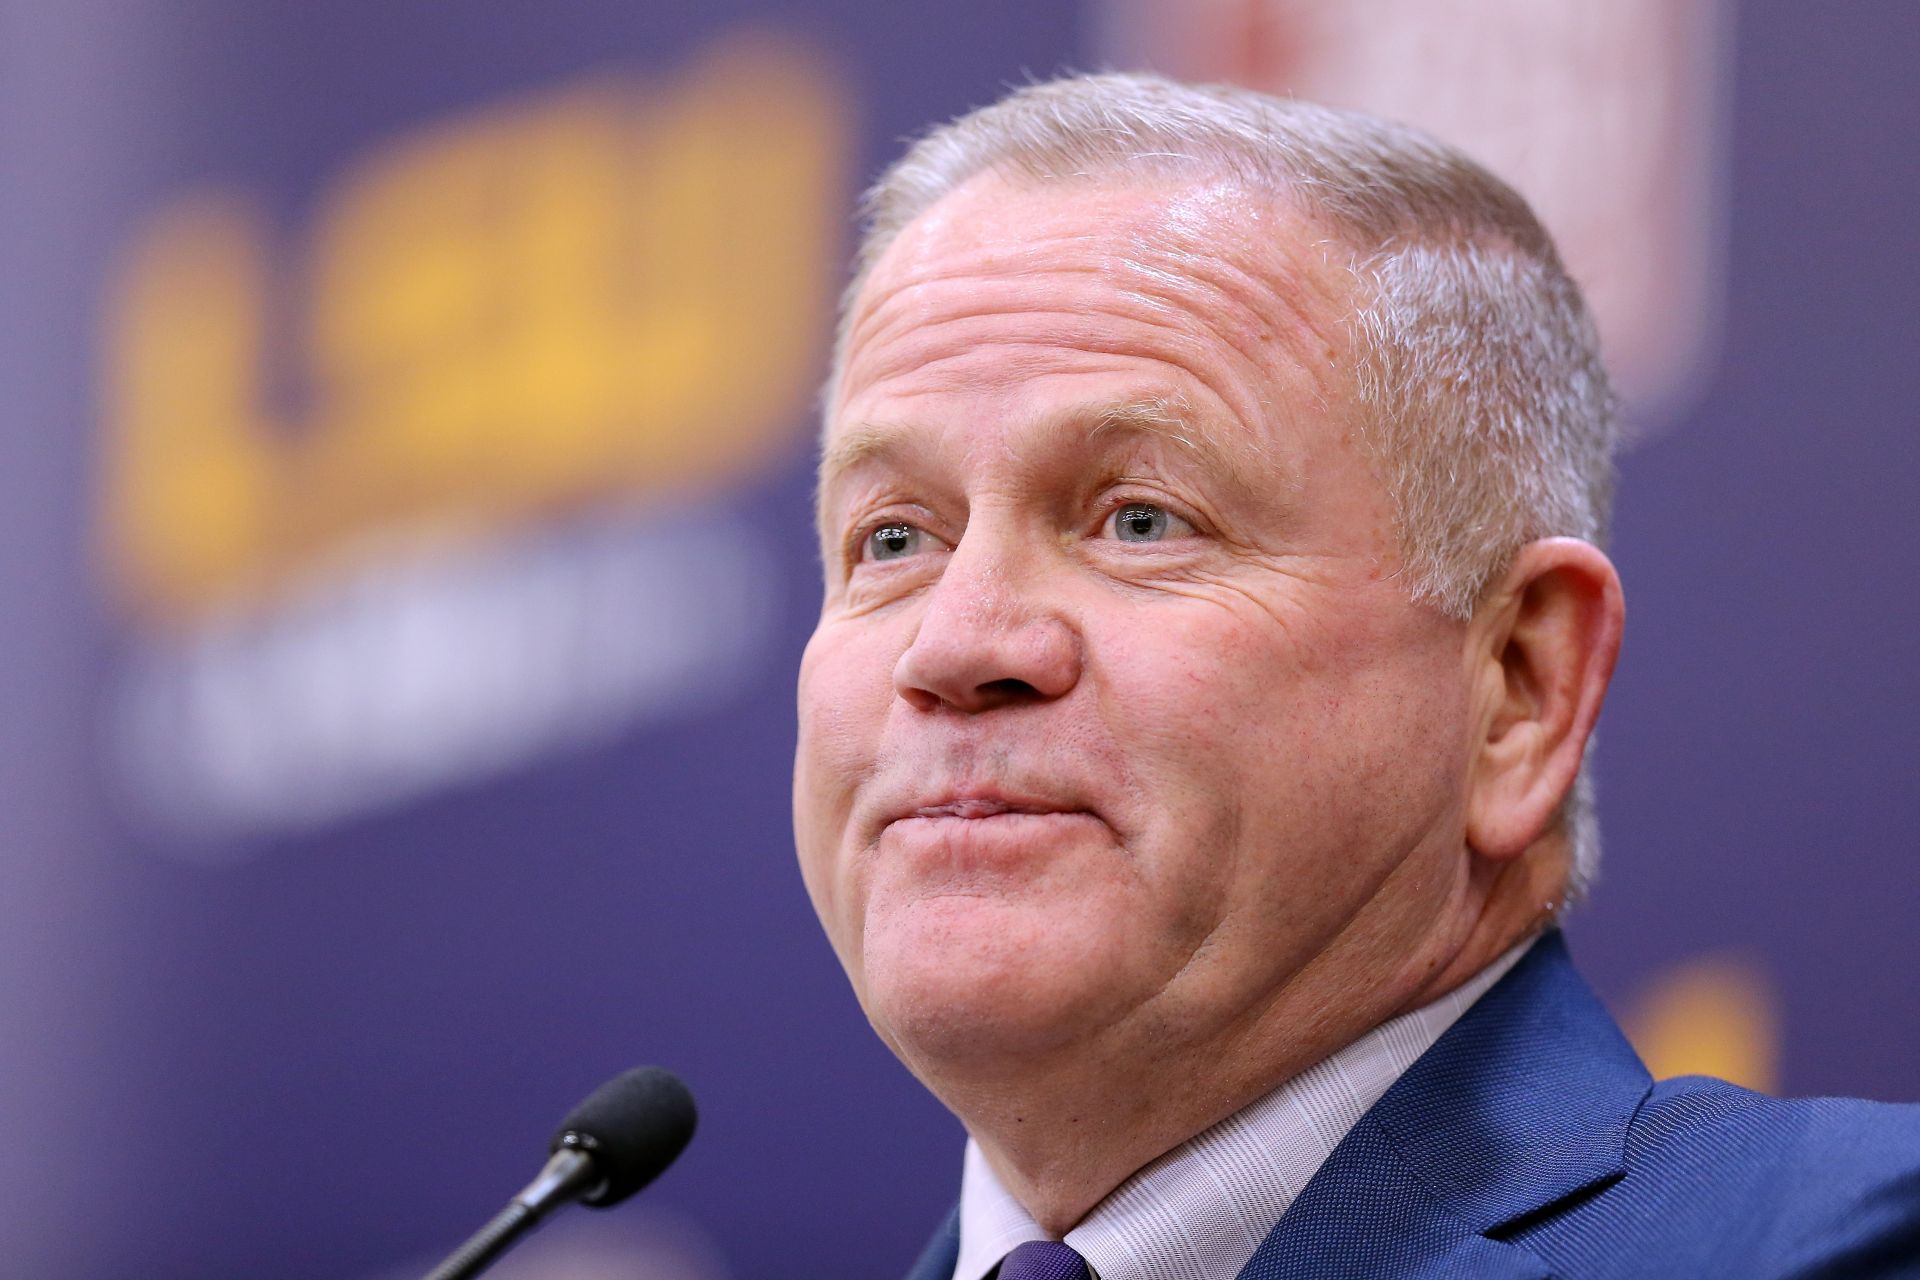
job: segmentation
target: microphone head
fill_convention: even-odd
[[[696,1109],[688,1088],[675,1074],[661,1067],[633,1067],[599,1087],[566,1116],[552,1140],[550,1151],[572,1148],[590,1153],[603,1182],[580,1201],[598,1208],[621,1202],[651,1182],[673,1162],[689,1142],[696,1126]]]

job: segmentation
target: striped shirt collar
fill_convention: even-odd
[[[1117,1188],[1064,1237],[1089,1263],[1100,1280],[1228,1280],[1237,1275],[1293,1200],[1352,1126],[1435,1041],[1527,952],[1532,938],[1507,951],[1470,981],[1425,1006],[1390,1020],[1230,1117],[1152,1162]],[[971,1139],[965,1153],[960,1213],[960,1248],[953,1280],[984,1280],[1009,1250],[1025,1241],[1051,1238],[1003,1187]]]

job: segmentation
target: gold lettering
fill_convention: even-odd
[[[270,425],[261,418],[266,316],[264,246],[259,221],[244,201],[228,195],[205,195],[178,203],[154,223],[136,246],[108,319],[108,345],[116,355],[104,408],[110,428],[104,441],[103,530],[109,579],[135,607],[154,608],[258,587],[267,559],[272,500],[279,486]]]
[[[762,40],[736,37],[664,94],[605,78],[423,129],[380,148],[348,169],[320,202],[302,261],[273,273],[260,221],[231,197],[191,196],[162,213],[141,241],[109,307],[105,529],[113,580],[138,613],[189,615],[360,556],[383,535],[405,529],[482,536],[569,506],[723,484],[788,444],[806,412],[828,310],[848,126],[828,79],[811,61]],[[282,425],[269,412],[268,369],[286,369],[301,412]],[[289,281],[298,323],[271,324],[274,281]]]

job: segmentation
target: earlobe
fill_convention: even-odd
[[[1519,857],[1549,831],[1575,779],[1615,665],[1624,622],[1624,602],[1617,573],[1604,553],[1588,542],[1570,538],[1550,538],[1526,544],[1480,607],[1473,654],[1481,697],[1476,757],[1466,816],[1467,843],[1476,853],[1499,862]]]

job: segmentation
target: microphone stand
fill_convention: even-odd
[[[576,1135],[570,1133],[536,1178],[527,1185],[496,1216],[479,1229],[432,1271],[425,1280],[471,1280],[542,1220],[551,1209],[597,1193],[604,1184],[588,1151],[570,1144]]]

